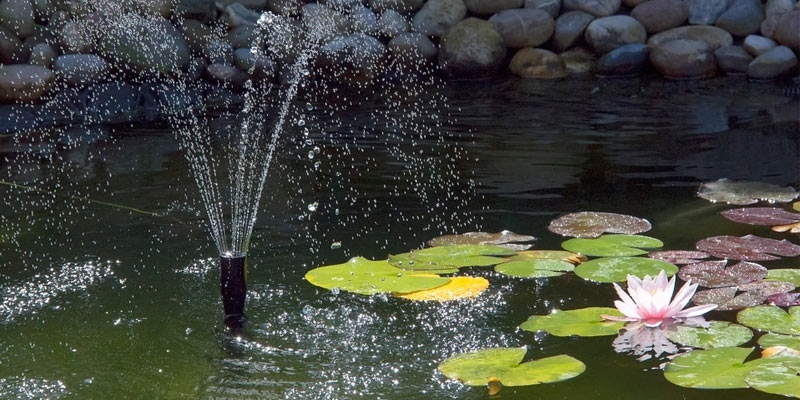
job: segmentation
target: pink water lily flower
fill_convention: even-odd
[[[715,304],[696,306],[683,310],[694,294],[698,286],[690,281],[683,285],[676,295],[672,300],[676,278],[674,277],[668,281],[663,269],[656,278],[645,276],[644,280],[632,275],[627,275],[628,289],[628,294],[616,283],[612,284],[621,299],[614,302],[615,306],[625,317],[604,316],[605,319],[616,321],[643,321],[647,327],[657,327],[664,321],[669,319],[697,317],[717,307]]]

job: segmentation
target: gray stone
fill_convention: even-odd
[[[779,19],[781,18],[783,14],[775,14],[771,15],[768,15],[762,22],[760,27],[760,31],[763,36],[771,38],[774,38],[774,34],[776,30],[778,23]]]
[[[795,9],[781,15],[778,21],[773,38],[779,43],[800,52],[800,9]]]
[[[0,24],[7,29],[15,34],[18,38],[23,39],[33,34],[34,30],[34,14],[32,0],[0,0]]]
[[[206,70],[208,63],[204,58],[198,57],[192,57],[190,61],[185,68],[185,76],[187,80],[192,81],[197,81],[202,77]]]
[[[222,64],[229,65],[233,63],[234,49],[226,40],[216,40],[212,39],[207,42],[203,48],[203,53],[210,64]]]
[[[525,0],[524,6],[525,8],[540,9],[549,13],[554,20],[559,15],[562,3],[562,0]]]
[[[71,18],[67,12],[62,10],[59,10],[52,14],[47,24],[48,29],[53,32],[59,32],[66,23],[70,22]]]
[[[376,12],[381,13],[387,10],[394,10],[401,13],[408,13],[423,7],[424,0],[368,0],[368,4],[371,9]]]
[[[287,16],[292,16],[301,15],[303,5],[306,3],[302,0],[269,0],[268,5],[269,10],[277,14]]]
[[[712,25],[717,19],[726,9],[728,4],[728,0],[689,0],[688,3],[689,23],[695,25]]]
[[[55,80],[55,74],[50,70],[44,67],[36,65],[20,64],[14,64],[10,65],[0,65],[0,102],[6,102],[21,101],[25,102],[38,100],[51,89]]]
[[[57,10],[56,6],[52,0],[34,0],[34,18],[36,22],[44,25]]]
[[[467,18],[450,28],[442,37],[439,54],[439,63],[447,77],[468,78],[494,75],[501,69],[506,56],[506,47],[502,37],[491,22],[475,18]]]
[[[234,3],[226,7],[223,16],[224,20],[231,26],[234,27],[242,25],[255,25],[257,22],[261,14],[257,12],[253,11],[238,3]]]
[[[62,52],[67,54],[74,53],[87,53],[92,51],[95,45],[90,31],[90,27],[85,24],[77,22],[67,22],[58,33]]]
[[[554,48],[558,51],[562,51],[571,47],[584,36],[584,33],[589,24],[594,20],[594,16],[588,13],[581,11],[569,11],[559,16],[555,22],[553,38],[552,43]]]
[[[254,10],[265,10],[268,6],[268,0],[214,0],[218,3],[224,7],[226,7],[237,3],[249,9]]]
[[[748,66],[753,59],[753,58],[742,46],[727,46],[717,49],[714,53],[719,69],[728,74],[742,74],[746,73]]]
[[[746,35],[759,32],[760,26],[765,16],[763,7],[760,0],[734,0],[730,7],[717,18],[715,25],[729,32],[735,36],[746,36]]]
[[[184,19],[179,28],[183,34],[187,44],[193,53],[202,53],[210,40],[214,40],[214,34],[209,26],[198,20],[188,19]]]
[[[749,65],[747,69],[747,74],[750,78],[763,80],[778,78],[792,73],[797,69],[798,61],[797,57],[789,47],[785,46],[778,46],[755,58]]]
[[[647,40],[647,35],[644,27],[635,19],[629,16],[619,15],[597,18],[589,24],[584,35],[586,41],[596,53],[603,54],[627,44],[638,43],[643,43]]]
[[[494,14],[503,10],[519,8],[523,6],[524,0],[464,0],[464,3],[469,11],[474,14],[483,15],[489,15]]]
[[[350,35],[336,38],[325,44],[320,49],[317,63],[321,66],[327,77],[341,83],[358,86],[371,83],[382,74],[387,53],[386,47],[376,38],[362,33],[355,33]]]
[[[429,36],[438,37],[442,36],[446,30],[460,21],[466,16],[467,9],[462,0],[428,0],[420,10],[413,16],[412,25],[415,31]]]
[[[350,29],[350,25],[347,17],[338,11],[325,5],[317,3],[310,3],[302,6],[302,12],[303,22],[309,34],[320,39],[320,41],[326,41],[332,39],[337,36],[345,35]]]
[[[162,16],[166,18],[171,15],[173,7],[173,0],[137,0],[132,3],[130,9],[144,15]]]
[[[409,25],[406,19],[401,14],[394,10],[387,10],[382,12],[378,21],[378,30],[381,35],[391,38],[393,38],[409,30]]]
[[[762,36],[756,35],[748,35],[745,39],[743,45],[744,49],[755,57],[756,57],[768,51],[777,46],[777,43],[773,40]]]
[[[694,26],[683,26],[675,28],[653,35],[648,39],[647,44],[649,47],[654,48],[664,43],[674,40],[682,39],[704,41],[714,50],[725,46],[729,46],[733,44],[733,38],[730,33],[720,28],[714,26],[700,25]]]
[[[789,11],[793,8],[794,4],[794,0],[767,0],[765,8],[765,12],[766,16],[777,15],[782,14]]]
[[[596,17],[605,17],[616,13],[619,9],[621,4],[620,0],[564,0],[564,8],[568,10],[577,10],[586,12]]]
[[[626,7],[633,8],[646,1],[649,1],[647,0],[622,0],[622,4],[626,6]]]
[[[220,84],[225,87],[229,87],[239,89],[243,87],[245,82],[250,79],[249,75],[241,71],[237,68],[231,65],[223,64],[209,64],[206,69],[206,73],[210,80]]]
[[[115,81],[95,84],[85,89],[81,94],[82,102],[85,106],[84,112],[89,115],[92,121],[107,123],[129,122],[141,119],[145,114],[144,103],[143,99],[145,90],[138,86],[125,82]]]
[[[546,42],[553,33],[554,27],[554,22],[551,16],[545,11],[537,9],[524,8],[500,11],[489,19],[503,38],[507,47],[517,48],[528,47],[536,47]]]
[[[694,40],[688,40],[680,39],[670,41],[662,44],[654,48],[650,55],[650,62],[660,73],[666,77],[676,79],[696,79],[713,77],[716,72],[716,62],[713,53],[713,49],[705,42]]]
[[[234,65],[242,71],[249,74],[258,79],[266,79],[270,80],[275,77],[277,68],[273,60],[272,60],[265,54],[263,52],[254,54],[250,48],[239,48],[234,51]]]
[[[91,54],[71,54],[60,56],[56,58],[53,64],[57,77],[71,85],[87,85],[98,82],[106,78],[108,71],[108,65],[101,57]]]
[[[656,33],[682,25],[688,19],[688,7],[686,1],[682,0],[651,0],[640,4],[632,10],[631,16],[641,23],[649,34]]]
[[[28,60],[28,63],[34,65],[38,65],[50,68],[57,55],[57,52],[51,46],[46,43],[38,43],[33,47]]]
[[[401,63],[415,68],[433,62],[436,57],[438,51],[436,46],[427,36],[414,32],[407,32],[398,35],[389,41],[388,47],[389,51],[393,58]]]
[[[564,64],[565,69],[568,75],[585,75],[593,73],[596,68],[597,58],[593,52],[583,47],[576,47],[559,54],[559,57]]]
[[[604,76],[621,76],[637,74],[641,72],[647,64],[650,50],[645,44],[628,44],[615,49],[601,57],[597,65],[597,74]]]
[[[175,0],[174,7],[174,14],[179,17],[185,19],[193,19],[205,22],[212,20],[216,14],[216,9],[214,0]]]
[[[556,79],[565,77],[567,75],[565,67],[558,55],[548,50],[526,47],[518,50],[512,58],[509,64],[509,70],[514,74],[523,78],[548,79]]]
[[[112,24],[103,33],[98,44],[104,56],[114,60],[120,64],[138,72],[150,72],[173,73],[187,65],[190,59],[191,52],[182,34],[168,21],[160,17],[144,17],[133,14],[124,14],[118,23]],[[138,32],[132,36],[130,32]]]
[[[2,26],[0,26],[0,63],[5,64],[16,64],[25,62],[28,56],[22,42],[17,37],[17,36]]]
[[[235,27],[228,32],[227,39],[230,44],[235,48],[246,47],[250,47],[256,39],[256,31],[254,26],[245,26],[241,26]]]
[[[378,32],[378,17],[368,8],[360,5],[356,5],[351,8],[349,15],[351,28],[353,32],[358,32],[373,35]]]

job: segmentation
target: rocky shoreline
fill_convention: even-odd
[[[373,82],[385,73],[390,63],[414,67],[434,67],[446,78],[455,79],[488,77],[510,73],[525,78],[554,79],[578,75],[628,76],[652,69],[670,79],[699,79],[728,74],[766,80],[797,76],[800,47],[800,4],[795,0],[331,0],[312,2],[300,0],[0,0],[0,102],[20,104],[47,102],[62,92],[123,82],[148,83],[179,79],[195,82],[205,80],[211,84],[238,90],[249,80],[282,82],[303,41],[318,40],[320,48],[309,69],[325,78],[352,83]],[[271,53],[259,39],[259,19],[265,10],[287,21],[286,54]]]

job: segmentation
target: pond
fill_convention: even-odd
[[[267,187],[249,256],[248,328],[241,338],[230,337],[222,326],[215,250],[206,231],[197,193],[174,133],[168,125],[90,126],[76,129],[79,133],[98,133],[103,139],[57,152],[47,162],[4,144],[3,179],[49,191],[35,193],[1,184],[0,292],[0,399],[58,398],[63,399],[117,398],[470,399],[487,398],[486,387],[469,387],[446,379],[435,367],[452,355],[483,348],[528,346],[527,360],[568,353],[587,365],[584,374],[560,383],[503,388],[498,399],[604,398],[637,399],[762,399],[771,396],[751,389],[709,391],[683,388],[667,382],[658,366],[667,359],[639,360],[613,350],[612,337],[561,337],[518,329],[530,315],[594,306],[612,307],[617,295],[610,284],[593,283],[571,274],[545,279],[514,279],[477,266],[463,272],[488,279],[491,287],[474,300],[420,303],[383,295],[369,297],[320,289],[303,279],[307,270],[361,256],[376,260],[422,246],[429,239],[447,233],[508,230],[537,237],[533,249],[559,249],[564,238],[547,230],[550,221],[567,213],[581,211],[617,212],[648,219],[654,228],[646,234],[663,240],[666,249],[694,249],[695,242],[709,236],[754,234],[797,242],[797,236],[729,221],[718,214],[731,206],[711,203],[695,196],[700,183],[724,178],[800,186],[800,105],[780,84],[725,79],[696,82],[672,82],[648,78],[545,82],[510,79],[453,83],[418,94],[419,104],[431,104],[420,119],[399,128],[428,127],[438,134],[397,133],[396,122],[403,111],[377,112],[385,105],[379,96],[336,116],[334,125],[319,105],[310,137],[319,150],[311,161],[297,125],[285,132]],[[797,268],[797,257],[764,262],[766,268]],[[707,319],[734,321],[736,312],[712,310]],[[113,205],[83,201],[69,196],[86,197]],[[120,204],[159,215],[131,211]]]

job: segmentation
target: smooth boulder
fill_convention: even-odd
[[[506,55],[506,48],[503,38],[491,22],[475,18],[467,18],[450,28],[442,37],[439,54],[439,64],[447,76],[458,78],[470,78],[494,75],[503,65]]]
[[[750,63],[753,59],[752,55],[746,51],[742,46],[726,46],[718,49],[714,52],[719,70],[728,74],[743,74],[747,72],[747,69]]]
[[[168,21],[160,17],[153,17],[147,18],[129,14],[124,17],[124,23],[111,25],[100,38],[99,46],[105,56],[134,71],[145,72],[174,73],[188,64],[191,54],[190,50],[182,34]],[[136,35],[130,35],[131,31],[140,32]]]
[[[57,57],[53,63],[53,67],[58,78],[71,85],[87,85],[102,81],[106,76],[108,72],[108,66],[105,60],[101,57],[91,54],[70,54]]]
[[[716,62],[713,53],[713,49],[706,42],[694,40],[679,39],[664,43],[652,49],[650,56],[650,62],[660,73],[666,77],[676,79],[696,79],[713,77],[716,72]]]
[[[45,43],[39,43],[32,48],[28,61],[28,64],[37,65],[43,66],[49,68],[51,67],[53,62],[58,54],[49,44]]]
[[[0,0],[0,24],[10,31],[14,33],[18,38],[23,39],[33,34],[35,25],[34,16],[34,10],[32,0]]]
[[[369,7],[374,11],[380,13],[390,9],[402,13],[408,13],[418,9],[423,6],[424,0],[369,0],[368,3]]]
[[[550,79],[564,78],[567,75],[565,67],[558,55],[548,50],[535,48],[522,48],[515,53],[509,64],[509,70],[514,74],[523,78]]]
[[[726,9],[728,4],[728,0],[688,0],[688,20],[691,25],[712,25],[717,19]]]
[[[322,66],[328,77],[341,83],[360,85],[372,82],[383,72],[385,57],[387,53],[386,47],[377,38],[361,33],[355,33],[332,40],[321,47],[318,58],[318,65]]]
[[[247,73],[258,79],[270,79],[274,77],[276,72],[276,65],[267,55],[262,52],[257,53],[253,53],[251,48],[237,48],[233,54],[233,64],[241,71]]]
[[[593,21],[595,17],[588,13],[581,11],[570,11],[561,15],[555,20],[554,31],[552,38],[552,44],[555,50],[559,51],[563,51],[571,47],[579,41],[584,35],[585,31],[589,24]]]
[[[715,20],[715,25],[729,32],[735,36],[744,36],[759,32],[761,24],[765,17],[764,9],[760,0],[734,0],[732,4]]]
[[[570,10],[584,11],[596,17],[605,17],[616,13],[620,8],[621,4],[620,0],[564,0],[563,5],[565,9]]]
[[[781,15],[778,21],[773,38],[779,43],[800,52],[800,9],[796,9],[785,13]]]
[[[388,49],[393,58],[402,64],[408,66],[415,68],[431,63],[435,60],[438,50],[436,46],[427,36],[414,32],[406,32],[398,35],[389,41],[388,45]]]
[[[393,38],[402,33],[409,31],[409,24],[405,17],[395,10],[387,10],[382,12],[377,22],[378,32],[385,37]]]
[[[23,43],[17,38],[15,34],[9,31],[2,26],[0,26],[0,63],[5,64],[13,64],[25,62],[29,55]]]
[[[467,8],[462,0],[428,0],[424,5],[414,16],[412,22],[412,26],[415,31],[429,36],[438,37],[442,36],[448,28],[463,20],[467,12]]]
[[[55,74],[49,69],[38,65],[18,64],[0,65],[0,102],[26,101],[34,101],[39,99],[52,88],[55,80]]]
[[[647,36],[645,29],[637,20],[629,16],[618,15],[595,19],[589,24],[584,35],[586,41],[597,54],[604,54],[624,45],[635,43],[645,43]]]
[[[593,52],[583,47],[576,47],[559,54],[559,57],[564,64],[564,68],[568,75],[585,75],[593,73],[596,68],[597,58]]]
[[[524,7],[525,8],[539,9],[548,12],[552,18],[556,18],[559,14],[561,9],[562,4],[562,0],[525,0]]]
[[[748,35],[743,42],[743,46],[745,50],[746,50],[755,57],[756,57],[776,47],[777,43],[773,40],[762,36],[756,35]]]
[[[682,26],[652,35],[647,41],[647,45],[652,48],[657,47],[664,43],[675,40],[681,39],[702,41],[708,44],[714,50],[725,46],[729,46],[733,44],[733,38],[731,34],[724,30],[715,26],[698,25],[694,26]]]
[[[688,16],[688,8],[687,3],[683,0],[651,0],[640,4],[631,11],[631,16],[641,23],[649,34],[656,33],[679,26],[687,20]]]
[[[554,29],[554,22],[551,16],[546,11],[535,9],[526,9],[517,9],[500,11],[489,19],[503,38],[507,47],[517,48],[528,47],[537,47],[546,42],[552,36]]]
[[[774,79],[784,76],[796,71],[798,64],[798,58],[790,48],[786,46],[778,46],[755,58],[749,65],[747,69],[747,73],[748,77],[761,80]]]
[[[245,82],[251,78],[248,75],[232,65],[213,63],[206,67],[206,74],[209,79],[224,86],[240,89],[244,86]]]
[[[490,15],[504,10],[520,8],[523,6],[524,0],[463,0],[467,8],[471,13],[481,15]]]
[[[597,74],[603,76],[625,76],[637,74],[643,71],[648,61],[650,50],[646,45],[637,43],[622,46],[607,53],[601,57],[597,64]]]

